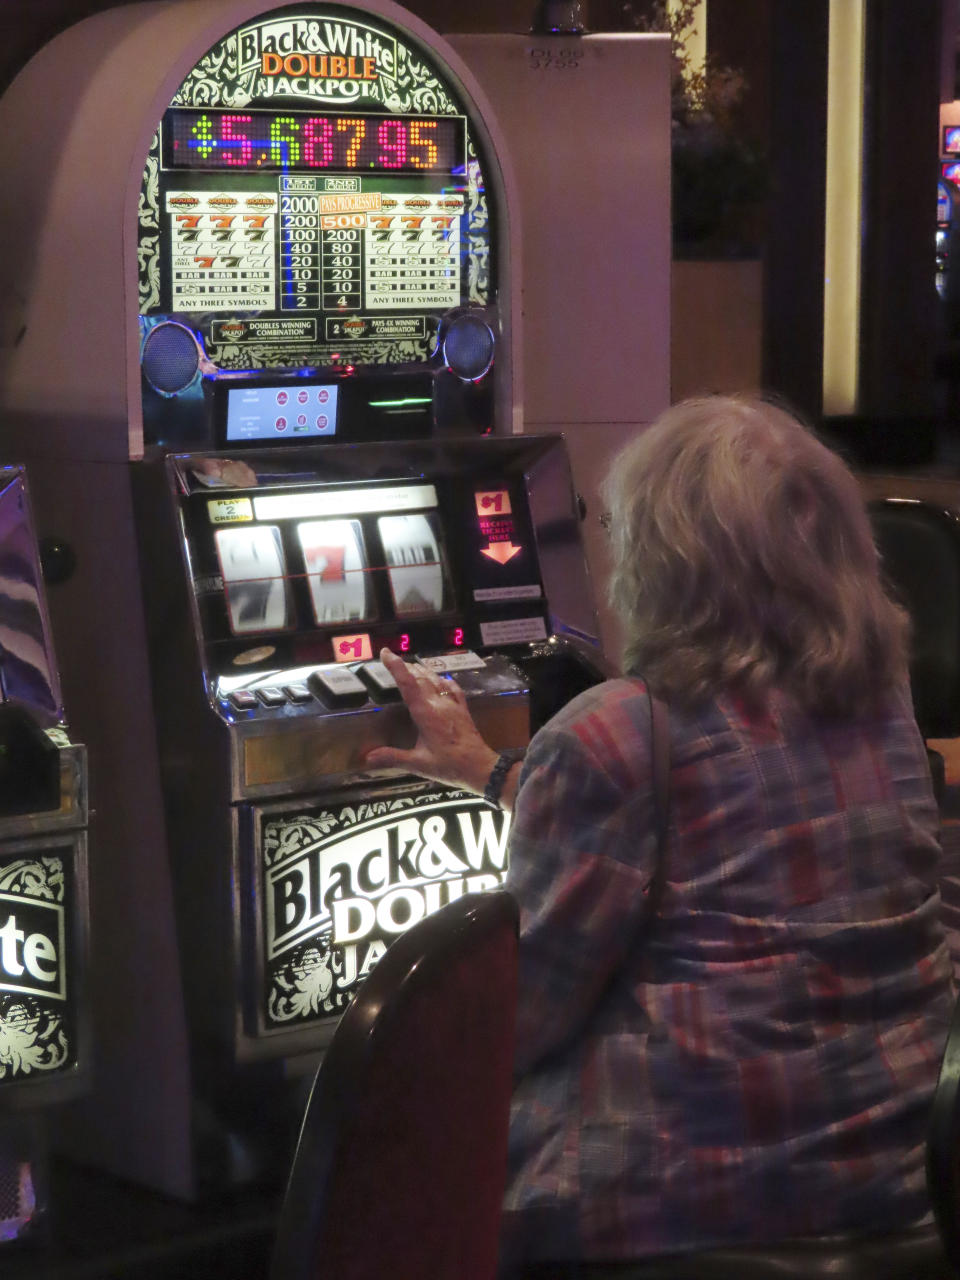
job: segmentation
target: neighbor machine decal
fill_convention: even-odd
[[[75,1065],[77,1054],[72,993],[68,984],[68,911],[72,862],[69,856],[15,854],[0,858],[0,1083],[62,1071]]]

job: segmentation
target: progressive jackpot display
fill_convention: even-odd
[[[173,109],[165,115],[161,135],[165,169],[296,171],[311,172],[322,170],[421,174],[426,172],[450,175],[463,172],[465,119],[322,113],[301,111],[279,114],[274,111],[192,111]]]
[[[139,240],[141,325],[144,336],[165,319],[182,322],[195,334],[203,353],[204,372],[423,363],[435,355],[443,315],[460,306],[487,307],[496,300],[490,273],[490,228],[482,161],[468,121],[443,80],[395,35],[346,11],[332,10],[321,20],[314,9],[248,25],[223,39],[187,78],[161,122],[143,175]]]

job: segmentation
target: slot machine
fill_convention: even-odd
[[[4,265],[0,401],[14,437],[29,454],[43,518],[71,548],[77,568],[51,596],[68,636],[63,675],[91,754],[99,856],[90,889],[96,926],[91,968],[97,1051],[92,1093],[61,1128],[69,1152],[184,1199],[284,1174],[313,1069],[347,1000],[394,936],[453,897],[498,886],[505,873],[507,816],[451,789],[363,767],[367,747],[411,740],[412,726],[377,655],[383,645],[457,679],[493,746],[519,746],[559,705],[603,676],[576,497],[562,438],[520,434],[518,230],[510,166],[492,113],[464,64],[434,32],[387,0],[362,6],[297,4],[266,12],[248,0],[175,0],[106,11],[63,33],[30,62],[0,102],[0,163],[18,197],[4,213],[5,235],[23,248]]]
[[[946,301],[948,294],[949,273],[954,262],[958,229],[958,205],[960,205],[960,192],[955,181],[942,176],[937,183],[937,222],[935,238],[936,280],[937,293],[940,299]],[[954,176],[960,176],[959,170]]]
[[[88,1031],[83,986],[87,938],[86,759],[84,747],[70,739],[64,717],[37,540],[24,467],[0,466],[0,920],[0,1110],[0,1242],[32,1240],[42,1228],[48,1206],[46,1176],[48,1109],[83,1092],[89,1067]]]
[[[936,264],[936,285],[938,294],[942,300],[947,297],[950,263],[954,251],[957,232],[957,205],[960,200],[960,190],[957,185],[960,178],[960,163],[957,158],[960,153],[960,126],[946,123],[941,117],[939,175],[937,187],[937,218],[935,238]]]

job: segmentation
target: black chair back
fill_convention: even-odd
[[[463,897],[423,920],[395,940],[367,978],[341,1020],[314,1080],[280,1216],[271,1280],[357,1280],[394,1276],[410,1280],[492,1280],[496,1272],[501,1206],[505,1183],[516,997],[518,911],[510,894],[498,892]]]
[[[944,1251],[955,1273],[960,1274],[960,1001],[951,1021],[932,1107],[927,1147],[927,1187]]]
[[[910,674],[916,720],[925,739],[960,736],[960,517],[927,501],[887,498],[869,504],[870,517],[888,581],[897,599],[909,610],[914,628]]]

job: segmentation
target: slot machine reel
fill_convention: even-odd
[[[251,529],[221,529],[216,532],[215,540],[222,571],[231,627],[235,634],[283,629],[287,627],[287,595],[280,530],[275,526],[262,526]]]
[[[366,569],[367,558],[364,546],[362,528],[358,520],[324,520],[304,522],[298,526],[298,538],[303,554],[316,622],[320,625],[332,622],[362,621],[370,615]]]
[[[441,555],[435,534],[425,514],[379,517],[378,526],[389,566],[388,574],[397,617],[442,612],[444,597],[444,585]]]

